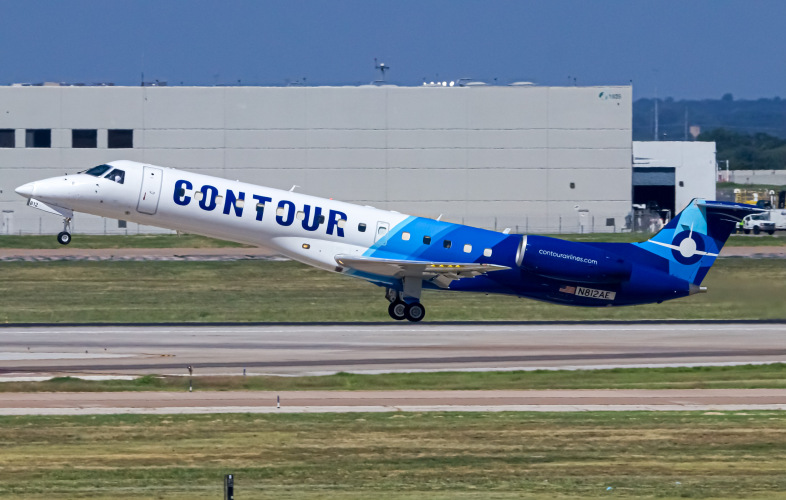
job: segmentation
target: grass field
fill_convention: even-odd
[[[134,235],[86,235],[76,234],[68,247],[82,249],[113,248],[208,248],[241,247],[245,245],[190,234]],[[0,235],[0,248],[27,249],[54,249],[63,247],[57,243],[54,235],[34,235],[16,236]],[[589,234],[552,234],[548,236],[574,241],[599,242],[634,242],[643,241],[652,235],[641,233],[591,233]],[[786,234],[782,232],[773,235],[733,235],[726,244],[730,246],[786,246]]]
[[[360,280],[315,269],[293,262],[237,261],[233,262],[4,262],[0,263],[0,323],[52,322],[92,322],[331,321],[389,321],[382,289]],[[617,308],[577,308],[503,296],[449,292],[425,291],[422,299],[427,308],[426,322],[437,320],[567,320],[710,319],[786,319],[786,259],[727,258],[719,260],[704,282],[710,292],[659,304]]]
[[[211,248],[240,247],[245,246],[237,243],[195,235],[185,234],[133,235],[87,235],[75,234],[68,248],[89,249],[107,248],[111,249],[120,248]],[[27,249],[49,249],[64,248],[56,240],[54,235],[32,235],[18,236],[0,235],[0,248]]]
[[[499,390],[507,389],[524,390],[551,389],[709,389],[732,388],[786,388],[786,363],[774,363],[763,365],[683,367],[665,368],[621,368],[597,370],[553,370],[490,372],[394,373],[373,375],[342,373],[325,376],[282,377],[278,376],[212,376],[196,377],[194,384],[199,391],[259,390],[263,391],[328,390]],[[0,392],[185,391],[189,381],[183,377],[144,376],[133,380],[115,380],[93,381],[70,377],[61,377],[39,382],[0,382]]]
[[[223,473],[235,473],[236,499],[265,498],[288,499],[420,499],[597,498],[620,497],[681,498],[783,498],[786,493],[786,416],[783,412],[609,413],[391,413],[373,414],[126,416],[60,417],[0,417],[0,497],[35,499],[91,498],[96,499],[220,499]]]

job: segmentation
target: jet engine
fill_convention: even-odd
[[[583,243],[573,242],[542,236],[528,235],[523,238],[517,259],[517,263],[522,269],[544,277],[566,281],[584,283],[617,283],[629,279],[631,272],[631,264],[615,254]]]

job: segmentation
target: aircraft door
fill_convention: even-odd
[[[156,213],[159,201],[161,185],[162,185],[162,169],[144,166],[143,177],[139,200],[137,208],[138,212],[152,215]]]
[[[377,224],[374,242],[376,242],[383,238],[388,232],[389,228],[389,223],[380,221]]]

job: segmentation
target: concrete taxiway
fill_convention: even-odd
[[[223,374],[233,375],[250,374],[303,375],[333,373],[340,371],[367,373],[407,371],[561,369],[642,366],[707,365],[786,362],[786,323],[721,323],[503,324],[488,323],[450,324],[415,324],[390,322],[377,324],[279,325],[234,326],[211,325],[161,326],[61,326],[5,327],[0,329],[0,374],[3,378],[58,375],[115,375],[122,376],[146,374],[185,375],[187,365],[193,366],[195,375]]]

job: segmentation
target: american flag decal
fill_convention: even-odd
[[[575,294],[576,290],[576,287],[574,286],[564,286],[559,289],[560,292],[571,294]]]

